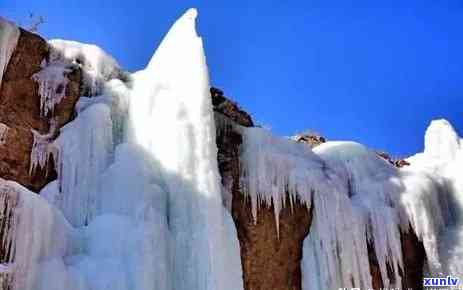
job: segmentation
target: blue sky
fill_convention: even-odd
[[[446,118],[463,134],[463,2],[458,0],[438,1],[419,0],[413,1],[262,1],[197,1],[41,0],[0,0],[0,14],[12,20],[26,24],[29,11],[45,17],[47,21],[39,30],[46,38],[62,38],[97,44],[114,56],[122,66],[131,71],[143,68],[172,23],[189,7],[197,7],[199,11],[199,32],[204,40],[212,84],[221,88],[251,114],[258,123],[268,126],[279,135],[289,135],[305,129],[312,129],[332,140],[355,140],[374,148],[385,150],[401,157],[422,150],[423,135],[429,121],[434,118]]]

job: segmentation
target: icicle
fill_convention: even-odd
[[[0,123],[0,146],[6,144],[6,142],[8,134],[9,127],[6,124]]]
[[[12,23],[8,21],[1,17],[0,18],[0,85],[1,85],[3,77],[10,59],[16,47],[20,34],[19,29]]]
[[[118,64],[113,58],[100,48],[94,45],[80,43],[73,41],[69,41],[56,39],[54,40],[50,40],[49,43],[52,49],[50,57],[50,61],[59,63],[66,62],[66,63],[81,67],[83,75],[83,82],[84,82],[82,94],[86,96],[93,96],[100,95],[103,91],[106,82],[110,80],[118,77],[122,74]]]
[[[29,174],[33,174],[37,168],[43,169],[46,168],[51,155],[54,153],[54,148],[52,142],[52,138],[54,133],[49,133],[42,135],[35,130],[31,129],[33,136],[33,143],[31,151],[30,159],[30,163]],[[53,124],[50,128],[50,131],[53,132],[55,131]]]
[[[257,218],[257,211],[260,199],[264,204],[269,205],[273,202],[275,211],[275,219],[277,223],[277,232],[279,226],[278,219],[281,208],[285,206],[286,194],[288,193],[291,199],[297,197],[310,208],[312,190],[322,183],[319,181],[324,178],[322,170],[323,164],[320,158],[313,154],[310,149],[303,145],[286,139],[275,137],[265,130],[260,128],[241,128],[241,132],[243,136],[243,142],[240,160],[241,164],[241,187],[244,193],[250,196],[252,207],[252,212],[255,222]]]
[[[49,113],[53,113],[55,106],[59,104],[62,101],[66,94],[66,88],[69,81],[65,75],[72,71],[66,63],[58,62],[52,62],[48,63],[44,60],[41,65],[42,69],[31,77],[31,78],[39,84],[40,106],[40,111],[43,116],[47,116]]]

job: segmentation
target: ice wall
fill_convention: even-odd
[[[20,34],[19,29],[12,23],[8,21],[1,17],[0,18],[0,85],[1,85],[3,77],[10,59],[16,47]]]
[[[308,206],[313,205],[314,213],[310,233],[304,242],[304,257],[302,263],[303,289],[335,289],[345,287],[359,287],[364,290],[372,287],[368,248],[373,249],[378,262],[383,284],[385,288],[401,287],[403,270],[401,232],[409,231],[411,227],[424,244],[428,260],[427,265],[430,272],[436,274],[450,273],[461,275],[461,263],[456,261],[461,258],[462,248],[453,242],[461,240],[461,231],[447,225],[461,221],[461,151],[460,138],[446,121],[434,121],[426,132],[426,151],[409,159],[411,166],[398,169],[358,143],[350,142],[328,142],[311,149],[292,140],[275,137],[265,130],[258,128],[241,128],[243,143],[241,155],[241,187],[244,193],[250,196],[254,218],[260,205],[273,203],[277,225],[280,210],[284,205],[285,195],[289,194],[291,202],[297,196]],[[443,231],[448,233],[440,236]]]
[[[196,9],[190,9],[176,22],[165,37],[145,70],[135,74],[129,113],[130,124],[129,139],[140,145],[154,158],[161,168],[161,173],[169,199],[169,225],[173,241],[173,288],[178,290],[197,289],[242,289],[238,241],[233,231],[230,214],[222,207],[220,180],[218,171],[214,121],[209,88],[208,72],[201,38],[197,36],[195,29]]]
[[[425,148],[423,153],[416,154],[408,159],[411,164],[409,170],[418,174],[426,175],[434,180],[439,189],[439,196],[430,198],[414,198],[413,202],[408,201],[410,205],[419,202],[425,202],[426,211],[416,205],[413,213],[414,221],[423,233],[424,241],[431,241],[428,245],[433,248],[434,258],[430,262],[430,274],[439,275],[454,275],[458,277],[463,277],[463,235],[463,142],[449,122],[445,120],[433,120],[425,133]],[[434,229],[434,235],[429,233],[430,229]]]
[[[329,142],[316,147],[313,152],[308,146],[287,139],[275,137],[265,130],[258,128],[241,128],[243,136],[243,143],[241,155],[241,185],[243,190],[251,199],[254,218],[259,205],[273,202],[277,224],[279,212],[284,205],[286,193],[290,195],[291,202],[297,196],[309,207],[313,201],[314,215],[309,235],[304,243],[303,275],[304,289],[334,289],[342,287],[359,287],[366,289],[372,286],[368,257],[367,241],[373,245],[377,256],[385,287],[401,286],[400,269],[402,265],[402,258],[399,229],[402,223],[403,213],[399,208],[399,192],[403,189],[397,169],[361,145],[353,142]],[[392,268],[393,276],[387,275],[387,264]]]

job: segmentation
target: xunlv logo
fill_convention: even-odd
[[[423,286],[428,287],[435,286],[448,287],[457,286],[459,282],[459,278],[448,276],[445,278],[424,278],[423,281]]]

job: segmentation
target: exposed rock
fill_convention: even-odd
[[[373,289],[377,290],[382,289],[384,285],[383,284],[381,272],[379,264],[375,253],[375,249],[373,244],[369,242],[367,242],[368,254],[369,263],[370,267],[370,272],[372,279],[372,285]]]
[[[400,160],[395,160],[394,163],[395,166],[399,168],[401,168],[405,166],[409,166],[410,164],[409,162],[403,159],[398,159]]]
[[[237,104],[224,97],[223,92],[217,88],[211,87],[210,89],[214,111],[222,114],[226,116],[231,120],[242,126],[249,127],[255,126],[249,114],[239,108]]]
[[[279,237],[277,233],[273,205],[259,207],[256,224],[252,216],[250,199],[245,197],[240,191],[239,184],[240,171],[239,166],[239,147],[242,142],[242,137],[231,125],[226,128],[218,127],[217,138],[219,169],[224,187],[232,194],[232,215],[237,229],[242,261],[244,286],[246,290],[266,290],[270,289],[281,290],[301,290],[301,265],[303,240],[308,234],[312,217],[311,212],[306,206],[297,201],[292,210],[288,207],[281,210],[279,224]],[[225,100],[220,90],[211,89],[215,111],[227,116],[238,124],[244,126],[252,126],[253,122],[248,114],[242,111],[232,102]],[[287,204],[290,204],[288,195]]]
[[[403,256],[404,270],[402,283],[403,285],[403,289],[408,289],[419,290],[423,289],[423,278],[424,276],[423,269],[426,258],[426,255],[423,243],[421,242],[411,228],[409,232],[401,232],[401,240]]]
[[[317,146],[326,142],[326,140],[324,137],[317,134],[299,134],[293,137],[293,139],[297,142],[308,144],[311,148],[313,148]]]
[[[376,154],[380,157],[387,161],[391,164],[398,168],[401,168],[405,166],[409,166],[410,164],[409,162],[403,159],[394,159],[387,153],[383,151],[376,151]]]
[[[38,84],[30,77],[41,69],[41,62],[48,57],[49,49],[47,42],[39,36],[21,29],[20,35],[17,46],[7,67],[0,90],[0,123],[9,128],[0,146],[0,177],[16,181],[21,184],[36,192],[51,180],[55,178],[55,174],[51,161],[48,168],[36,170],[33,174],[29,174],[30,164],[30,155],[33,142],[32,129],[42,134],[49,133],[52,116],[40,116],[40,97],[38,93]],[[57,128],[61,127],[72,119],[75,105],[78,99],[81,79],[81,73],[79,69],[75,69],[67,76],[69,80],[66,90],[66,94],[61,103],[56,106],[53,115],[53,121]]]

